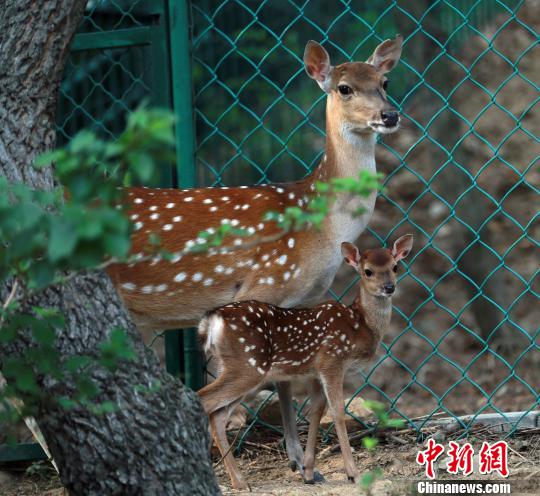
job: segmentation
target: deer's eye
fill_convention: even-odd
[[[371,270],[367,269],[366,268],[364,272],[367,277],[371,277],[373,274],[373,272]]]
[[[382,85],[383,89],[386,91],[388,87],[389,81],[387,80],[385,80]]]
[[[397,273],[398,269],[398,266],[396,265],[394,265],[392,269],[394,273]]]
[[[346,96],[346,95],[350,95],[354,92],[353,91],[348,85],[346,85],[343,84],[338,86],[338,90],[340,94]]]

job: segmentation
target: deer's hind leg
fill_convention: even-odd
[[[209,420],[212,436],[220,452],[234,489],[245,490],[249,488],[241,473],[231,452],[231,448],[227,438],[226,426],[230,411],[236,407],[247,393],[259,384],[260,379],[250,375],[237,375],[226,371],[214,382],[204,387],[199,393],[204,409],[209,416]]]
[[[226,426],[229,413],[229,407],[224,407],[210,414],[210,425],[213,438],[219,450],[226,469],[231,481],[232,488],[238,490],[246,490],[250,489],[241,472],[232,453],[232,449],[228,441],[226,431]]]

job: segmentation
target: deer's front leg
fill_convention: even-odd
[[[329,405],[333,417],[343,459],[345,471],[350,481],[354,482],[358,480],[359,472],[354,462],[345,423],[345,419],[343,389],[344,371],[333,369],[321,374],[321,380]]]
[[[290,462],[289,464],[292,470],[299,470],[305,482],[325,482],[324,477],[316,470],[311,474],[309,478],[305,475],[303,450],[300,442],[296,420],[296,413],[293,407],[293,403],[290,383],[286,382],[276,383],[279,399],[283,425],[287,453]]]

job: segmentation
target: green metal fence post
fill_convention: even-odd
[[[179,187],[194,187],[196,182],[195,171],[195,135],[194,131],[191,58],[189,27],[189,0],[178,1],[169,0],[169,33],[171,61],[171,70],[173,97],[173,107],[177,119],[176,126],[177,180]],[[194,329],[184,330],[183,336],[184,346],[185,383],[191,389],[199,389],[202,385],[202,371],[200,355],[197,345],[197,335]]]

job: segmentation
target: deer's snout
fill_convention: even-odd
[[[399,113],[396,111],[381,111],[381,119],[385,126],[389,127],[393,127],[397,125],[399,118]]]
[[[383,289],[386,294],[390,295],[394,293],[395,291],[395,285],[392,283],[386,283],[383,285]]]

